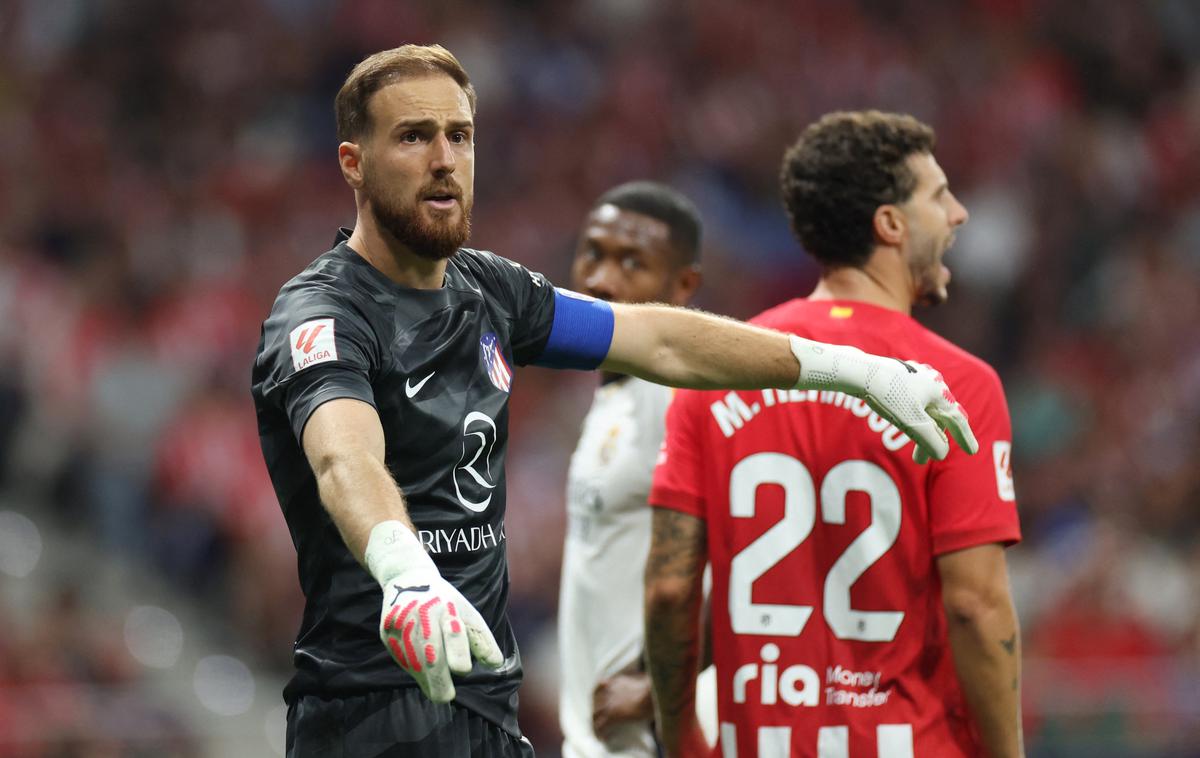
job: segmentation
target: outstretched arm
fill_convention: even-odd
[[[624,304],[612,304],[613,324],[611,342],[601,368],[677,387],[704,389],[798,388],[840,391],[866,400],[875,411],[893,423],[917,443],[913,458],[922,463],[931,458],[944,459],[949,451],[946,431],[970,454],[979,449],[965,414],[937,371],[932,368],[868,354],[856,348],[821,343],[689,309],[658,305]]]
[[[990,758],[1020,758],[1024,755],[1020,714],[1020,675],[1021,651],[1019,625],[1012,602],[1003,548],[997,544],[988,544],[942,555],[936,560],[942,581],[942,596],[948,624],[949,637],[958,677]]]
[[[601,369],[638,376],[649,381],[683,388],[706,389],[732,389],[793,388],[800,378],[798,362],[790,347],[789,335],[696,310],[660,305],[612,303],[614,325],[611,345]]]
[[[653,514],[652,540],[645,576],[645,616],[646,658],[652,684],[656,721],[665,754],[670,758],[703,754],[707,747],[695,715],[695,688],[701,644],[700,616],[702,601],[702,579],[707,553],[705,521],[692,516],[663,508],[655,508]]]

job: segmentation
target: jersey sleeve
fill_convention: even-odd
[[[478,251],[476,255],[485,276],[496,277],[507,301],[508,314],[511,324],[511,344],[514,361],[519,365],[537,365],[551,368],[596,369],[607,356],[614,328],[614,316],[608,303],[568,290],[555,288],[546,277],[515,262],[484,251]]]
[[[653,507],[667,508],[706,520],[706,503],[703,491],[703,467],[704,455],[701,436],[704,406],[702,392],[694,390],[678,390],[667,412],[664,438],[654,472],[649,501]]]
[[[992,369],[980,367],[978,375],[955,381],[953,388],[969,415],[969,419],[980,445],[979,452],[972,457],[952,444],[950,453],[944,461],[932,462],[927,487],[933,553],[937,555],[989,543],[1015,544],[1021,539],[1011,467],[1012,437],[1010,416],[999,378]]]
[[[281,295],[263,327],[262,347],[258,359],[264,369],[263,397],[287,414],[297,441],[301,440],[304,427],[313,412],[323,403],[340,398],[352,398],[375,405],[371,377],[379,365],[377,340],[368,323],[358,311],[335,295],[319,292],[295,291]]]

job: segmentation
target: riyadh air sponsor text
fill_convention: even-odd
[[[496,526],[487,524],[462,528],[425,530],[418,529],[419,539],[428,553],[433,554],[476,552],[494,548],[506,540],[504,524]]]

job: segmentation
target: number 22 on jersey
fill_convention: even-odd
[[[730,478],[730,512],[734,518],[754,518],[759,486],[773,484],[783,488],[784,517],[732,558],[729,583],[729,607],[732,631],[741,635],[800,636],[814,609],[806,605],[755,603],[752,599],[753,583],[806,540],[815,526],[818,506],[817,490],[808,469],[797,458],[781,453],[765,452],[747,456],[733,468]],[[865,493],[870,499],[871,522],[835,561],[824,579],[823,616],[833,634],[840,639],[884,643],[893,640],[905,614],[900,611],[863,611],[852,608],[849,588],[894,545],[900,530],[902,509],[899,490],[885,471],[875,463],[853,459],[834,466],[821,483],[819,502],[823,523],[838,525],[845,524],[847,494],[853,491]],[[910,724],[880,724],[877,728],[878,758],[911,758],[914,749]],[[847,728],[843,726],[822,726],[817,733],[818,758],[848,758]],[[790,727],[759,727],[757,743],[759,758],[789,755]],[[736,758],[736,725],[721,724],[724,758]]]
[[[814,609],[810,606],[754,603],[751,599],[752,584],[810,536],[816,520],[816,492],[811,475],[799,459],[779,453],[763,452],[746,457],[733,468],[730,479],[730,510],[734,518],[750,518],[755,515],[757,487],[766,484],[780,485],[784,494],[784,517],[732,559],[730,576],[729,607],[734,634],[799,636]],[[883,642],[892,640],[905,614],[899,611],[859,611],[850,606],[850,586],[896,543],[901,521],[901,503],[898,489],[882,467],[866,461],[852,460],[835,465],[827,474],[820,489],[821,517],[826,524],[845,524],[846,496],[852,491],[864,492],[870,497],[871,523],[833,564],[825,579],[823,611],[827,624],[838,639]]]

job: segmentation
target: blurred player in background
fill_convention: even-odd
[[[507,611],[504,459],[513,364],[616,371],[682,387],[818,387],[812,371],[824,365],[807,343],[777,332],[668,306],[612,304],[557,289],[516,262],[463,246],[469,236],[473,194],[475,92],[457,59],[442,47],[408,45],[371,55],[353,69],[335,98],[340,169],[356,200],[355,228],[338,232],[334,246],[283,286],[262,329],[251,384],[264,458],[295,544],[306,607],[293,657],[297,672],[286,687],[288,756],[528,756],[533,750],[517,728],[517,693],[523,670]],[[938,459],[949,451],[939,423],[961,437],[970,430],[957,408],[940,396],[932,370],[912,374],[894,360],[862,355],[858,363],[872,367],[870,378],[847,367],[840,373],[860,394],[874,397]]]
[[[649,678],[644,669],[642,613],[643,577],[650,539],[650,509],[647,503],[654,463],[662,441],[665,414],[671,398],[671,389],[620,373],[603,372],[569,468],[567,499],[568,517],[558,615],[560,670],[559,712],[565,758],[599,758],[605,756],[656,756]],[[620,185],[601,196],[587,216],[577,244],[571,275],[575,290],[611,302],[687,304],[699,286],[701,222],[694,205],[680,193],[664,185],[642,181]]]
[[[830,114],[807,128],[784,156],[781,178],[784,201],[802,246],[822,264],[822,277],[810,297],[787,302],[755,318],[755,323],[828,342],[894,352],[903,359],[937,365],[969,408],[984,454],[972,457],[957,451],[927,467],[913,465],[906,436],[863,403],[837,391],[679,392],[668,415],[665,449],[653,485],[654,527],[646,580],[647,652],[661,733],[668,756],[696,755],[691,708],[701,574],[707,557],[713,568],[712,627],[723,756],[903,757],[920,756],[1020,756],[1023,752],[1019,708],[1020,642],[1003,549],[1020,538],[1010,465],[1011,424],[1000,380],[988,365],[923,328],[909,316],[913,306],[945,301],[950,274],[941,260],[968,213],[954,197],[935,158],[933,130],[909,116],[863,112]]]

